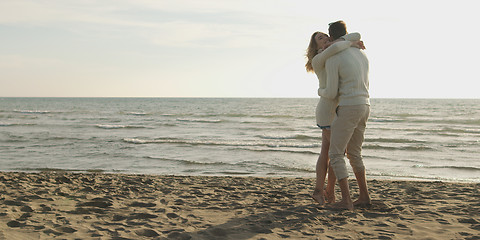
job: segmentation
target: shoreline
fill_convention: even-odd
[[[313,189],[314,178],[285,177],[148,175],[142,174],[61,172],[49,171],[45,172],[0,172],[0,239],[76,239],[283,239],[287,238],[298,239],[336,238],[355,239],[480,239],[480,184],[460,182],[387,180],[368,179],[368,184],[373,202],[371,206],[348,211],[335,211],[318,205],[309,197]],[[355,181],[351,177],[349,181],[353,198],[359,193]],[[337,187],[337,200],[341,196]]]
[[[34,174],[41,173],[61,173],[84,174],[95,174],[118,175],[146,176],[159,177],[167,176],[188,177],[237,177],[242,178],[246,177],[263,178],[314,178],[315,172],[313,171],[308,175],[283,175],[279,174],[265,175],[259,175],[246,173],[244,174],[199,174],[169,174],[170,175],[162,174],[157,174],[137,172],[128,172],[120,170],[116,171],[109,171],[101,169],[72,169],[50,168],[36,168],[34,169],[24,169],[4,170],[0,170],[0,173],[30,173]],[[431,178],[416,176],[399,176],[377,175],[371,175],[369,176],[367,171],[367,180],[370,181],[376,180],[383,181],[402,181],[425,182],[436,182],[457,183],[476,184],[480,184],[480,180],[474,179],[461,179],[439,178],[431,177]],[[354,174],[349,172],[349,179],[354,179]]]

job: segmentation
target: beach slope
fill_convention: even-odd
[[[310,197],[314,179],[306,178],[209,177],[205,176],[163,176],[59,172],[22,173],[2,172],[0,176],[0,239],[236,239],[455,239],[480,239],[480,183],[458,183],[372,180],[368,182],[374,204],[350,211],[335,211],[317,205]],[[355,182],[350,180],[353,194],[358,193]]]

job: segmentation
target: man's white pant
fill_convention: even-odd
[[[337,115],[331,126],[331,134],[329,156],[331,162],[331,166],[333,169],[338,180],[348,177],[348,173],[344,157],[346,151],[349,160],[354,172],[357,172],[365,170],[361,153],[365,130],[370,111],[370,105],[353,105],[351,106],[339,106],[337,110]]]

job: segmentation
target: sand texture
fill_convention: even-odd
[[[480,239],[480,183],[459,183],[369,180],[369,186],[373,202],[371,206],[348,211],[337,211],[318,206],[310,197],[314,178],[207,177],[161,176],[62,172],[19,173],[0,173],[0,239],[233,239],[237,240],[248,239]],[[355,181],[350,180],[351,188],[354,198],[358,191]]]

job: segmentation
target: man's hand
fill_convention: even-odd
[[[352,47],[355,47],[363,50],[366,49],[364,45],[364,42],[360,40],[358,41],[353,41],[352,43]]]

